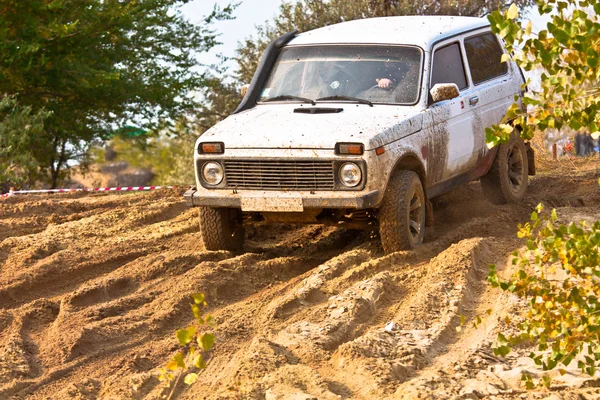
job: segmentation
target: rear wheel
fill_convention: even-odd
[[[421,244],[423,240],[425,226],[426,208],[426,201],[421,181],[415,172],[402,170],[396,172],[389,181],[382,203],[379,209],[379,230],[383,248],[386,253],[391,253],[396,251],[412,249]]]
[[[205,249],[213,251],[220,250],[227,250],[234,251],[242,248],[244,240],[244,231],[242,223],[241,211],[239,209],[227,208],[220,208],[200,207],[199,212],[200,216],[199,221],[201,236]]]
[[[528,182],[528,164],[527,151],[524,143],[516,130],[508,142],[500,145],[497,152],[496,157],[492,166],[486,175],[480,178],[481,183],[485,197],[491,202],[495,204],[501,204],[519,202],[524,198]]]

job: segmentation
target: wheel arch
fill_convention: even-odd
[[[427,176],[425,167],[422,161],[416,154],[410,152],[403,155],[396,161],[394,166],[391,171],[386,186],[389,185],[389,181],[395,172],[399,170],[407,170],[415,172],[418,175],[421,182],[426,199],[428,199],[427,188]]]

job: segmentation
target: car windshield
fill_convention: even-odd
[[[418,101],[422,54],[420,48],[404,46],[342,45],[336,46],[324,45],[319,46],[303,46],[283,48],[259,97],[259,101],[299,101],[298,99],[356,101],[365,100],[374,103],[397,104],[413,104]]]

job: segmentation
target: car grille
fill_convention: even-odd
[[[247,189],[276,190],[333,190],[335,185],[333,161],[279,161],[257,160],[225,160],[224,164],[227,187]]]

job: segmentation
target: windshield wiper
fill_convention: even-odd
[[[313,105],[316,105],[315,101],[311,99],[297,96],[289,95],[282,95],[274,97],[262,101],[264,102],[279,101],[292,100],[296,100],[301,101],[305,103],[309,103]]]
[[[316,100],[316,101],[335,100],[344,100],[353,101],[357,102],[361,104],[366,104],[370,106],[371,107],[373,107],[373,103],[370,101],[363,99],[348,96],[340,95],[335,95],[333,96],[325,97],[317,99]]]

